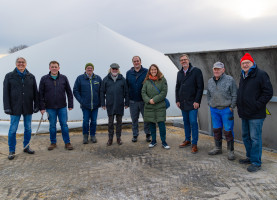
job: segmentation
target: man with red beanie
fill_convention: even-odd
[[[238,115],[242,120],[242,138],[245,146],[246,152],[246,159],[240,159],[239,162],[241,164],[252,164],[246,169],[250,172],[255,172],[261,169],[262,143],[262,128],[264,120],[266,116],[266,105],[273,96],[273,89],[268,74],[264,71],[258,68],[256,64],[250,54],[246,53],[241,59],[240,62],[242,71],[239,86],[237,100]]]

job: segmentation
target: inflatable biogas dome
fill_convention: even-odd
[[[27,68],[31,73],[35,75],[38,86],[42,76],[49,73],[49,62],[56,59],[60,64],[60,72],[68,77],[72,89],[77,76],[84,73],[86,63],[91,62],[95,65],[94,73],[104,78],[107,74],[111,63],[118,63],[122,74],[126,77],[126,73],[132,66],[132,57],[136,55],[140,56],[142,60],[142,66],[148,68],[153,63],[157,64],[167,80],[169,89],[167,96],[171,103],[171,107],[167,111],[167,116],[176,116],[181,114],[175,104],[175,88],[177,69],[168,57],[159,52],[125,37],[115,32],[100,24],[96,24],[87,28],[57,37],[40,43],[22,50],[0,59],[1,74],[0,75],[1,79],[0,94],[3,95],[3,81],[6,74],[15,69],[15,62],[17,57],[24,57],[27,62]],[[74,98],[74,109],[69,112],[69,121],[82,120],[82,112],[79,103]],[[3,100],[1,100],[0,120],[8,120],[11,118],[3,112]],[[107,113],[100,108],[98,116],[99,119],[107,118]],[[40,112],[33,115],[33,120],[39,120],[41,116]],[[131,116],[128,109],[125,112],[124,118]]]

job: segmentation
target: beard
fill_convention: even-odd
[[[112,71],[111,75],[112,73],[112,77],[113,75],[114,77],[118,75],[118,72],[114,73]]]

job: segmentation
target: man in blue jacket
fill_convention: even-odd
[[[139,134],[138,125],[139,114],[141,113],[143,117],[144,115],[144,102],[141,95],[141,91],[143,86],[143,82],[145,78],[148,71],[148,70],[141,65],[141,59],[139,56],[135,56],[132,58],[133,66],[131,69],[127,71],[126,75],[126,79],[129,91],[129,100],[130,113],[132,121],[132,127],[133,135],[132,142],[137,142],[137,138]],[[144,123],[144,131],[146,135],[146,140],[147,142],[151,142],[151,136],[148,123]]]
[[[273,89],[268,74],[264,71],[258,68],[256,64],[250,54],[246,53],[241,59],[240,63],[242,71],[239,86],[237,100],[238,115],[242,120],[242,138],[245,146],[246,152],[246,158],[238,160],[242,164],[252,164],[246,169],[250,172],[255,172],[261,169],[262,143],[262,128],[264,120],[266,116],[266,104],[269,102],[273,95]]]
[[[50,73],[42,77],[40,83],[39,87],[39,91],[40,111],[42,115],[46,112],[48,113],[48,117],[50,125],[49,124],[50,140],[51,143],[47,150],[52,150],[57,147],[56,142],[56,136],[57,130],[56,131],[57,116],[59,119],[59,123],[60,123],[63,140],[65,144],[65,148],[69,150],[73,150],[73,147],[70,142],[69,131],[67,123],[68,116],[67,111],[66,94],[68,99],[68,110],[73,110],[73,96],[68,79],[65,75],[59,74],[60,67],[58,61],[50,61],[49,66]]]
[[[98,112],[98,108],[99,108],[101,104],[100,97],[100,92],[101,84],[102,80],[101,77],[93,73],[94,71],[94,65],[91,63],[87,63],[85,66],[85,73],[81,75],[78,76],[75,82],[73,90],[73,93],[75,97],[80,104],[83,114],[83,144],[88,144],[88,136],[90,132],[90,137],[92,142],[95,143],[97,142],[96,135],[95,137],[96,129]]]
[[[16,68],[10,73],[6,74],[3,85],[3,96],[4,112],[10,116],[10,126],[8,135],[9,153],[8,159],[11,160],[15,158],[16,142],[16,134],[19,122],[21,115],[23,115],[24,125],[24,138],[23,145],[24,149],[23,151],[29,154],[34,154],[35,152],[30,148],[29,144],[31,137],[31,128],[32,114],[38,112],[39,110],[38,94],[36,80],[33,74],[32,74],[26,69],[27,63],[25,59],[21,57],[16,59]]]

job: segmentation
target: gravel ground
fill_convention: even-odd
[[[82,138],[81,131],[70,132],[71,142],[75,148],[72,152],[64,149],[64,145],[60,134],[58,134],[58,148],[51,151],[46,150],[49,144],[49,134],[43,134],[32,138],[31,147],[37,152],[33,155],[22,153],[22,136],[18,136],[17,153],[19,153],[14,160],[9,161],[5,155],[0,155],[0,199],[22,199],[27,200],[44,199],[172,199],[255,199],[277,199],[277,154],[263,151],[263,168],[257,173],[246,172],[247,165],[240,165],[237,160],[244,157],[245,152],[242,144],[235,144],[236,161],[228,161],[225,141],[223,154],[215,156],[210,156],[206,154],[213,146],[213,137],[200,134],[198,147],[199,153],[191,155],[189,147],[181,150],[178,146],[184,139],[183,129],[171,126],[167,126],[167,142],[171,146],[171,150],[166,150],[161,147],[161,143],[158,136],[158,144],[154,149],[149,149],[144,134],[140,135],[137,143],[131,143],[132,134],[130,129],[124,129],[122,135],[123,145],[119,146],[115,143],[109,147],[105,146],[108,138],[106,129],[97,131],[98,143],[94,144],[90,143],[86,145],[82,144]],[[7,137],[0,137],[0,153],[7,153]]]

